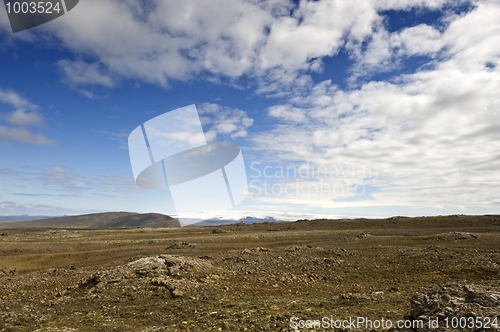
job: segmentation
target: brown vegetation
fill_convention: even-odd
[[[236,224],[225,226],[194,228],[75,230],[7,229],[0,238],[0,266],[7,268],[0,272],[0,331],[168,331],[288,331],[292,315],[301,319],[341,318],[363,316],[373,319],[387,318],[395,321],[415,314],[424,302],[412,307],[409,300],[420,290],[448,284],[468,286],[469,291],[481,287],[497,287],[500,270],[500,216],[449,216],[445,217],[299,221],[291,223]]]

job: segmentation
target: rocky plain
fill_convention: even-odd
[[[499,331],[494,320],[500,318],[500,215],[472,216],[455,215],[417,218],[395,217],[384,219],[301,220],[294,222],[246,224],[242,223],[212,227],[103,229],[33,228],[12,228],[0,230],[0,331],[298,331],[380,331]],[[392,321],[392,326],[325,326],[317,323],[352,320],[359,317],[373,321],[383,319]],[[393,326],[397,321],[423,322],[422,326]]]

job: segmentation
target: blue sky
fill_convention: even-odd
[[[207,137],[219,141],[232,141],[242,146],[251,191],[244,202],[223,216],[236,217],[249,215],[288,218],[324,216],[381,217],[396,215],[479,214],[499,212],[500,130],[500,5],[495,1],[397,0],[359,1],[291,1],[285,0],[251,1],[236,0],[190,1],[81,0],[78,6],[64,16],[33,29],[12,34],[4,8],[0,8],[0,215],[61,215],[123,210],[128,211],[168,213],[166,191],[144,190],[134,184],[126,140],[133,128],[158,115],[194,103],[199,109]]]

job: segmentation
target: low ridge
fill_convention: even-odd
[[[114,228],[135,228],[142,227],[157,228],[180,227],[180,223],[178,220],[166,215],[154,213],[149,213],[143,214],[127,212],[109,212],[105,213],[99,213],[74,216],[67,216],[52,218],[25,221],[1,223],[0,228],[66,228],[91,229]]]

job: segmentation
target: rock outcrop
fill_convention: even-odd
[[[390,331],[411,332],[409,331],[428,332],[426,331],[440,332],[461,330],[472,331],[500,331],[500,309],[500,287],[491,287],[483,285],[451,283],[414,294],[411,299],[411,308],[410,313],[403,318],[408,321],[422,321],[421,325],[416,324],[410,329],[400,329],[394,328]]]

